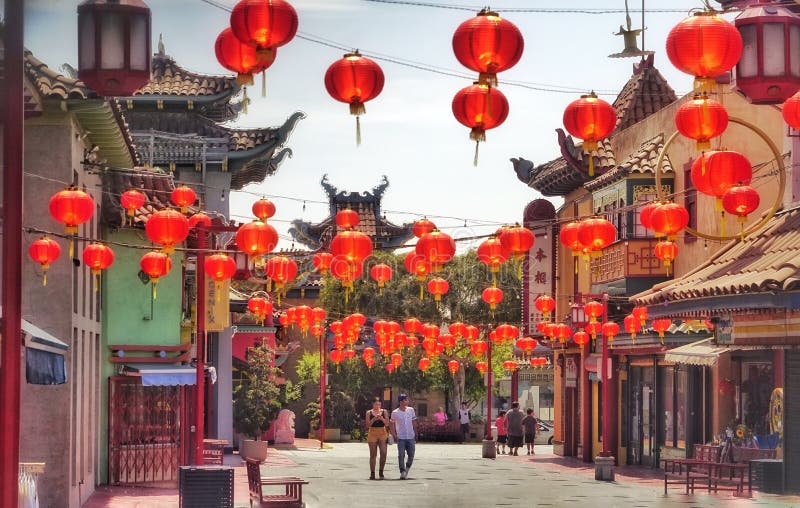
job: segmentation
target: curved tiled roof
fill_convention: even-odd
[[[152,59],[152,77],[150,82],[135,92],[134,96],[160,95],[185,96],[206,96],[217,95],[227,92],[232,94],[238,92],[239,87],[234,76],[223,76],[194,73],[179,66],[171,56],[161,53],[155,53]]]
[[[677,100],[677,96],[666,80],[653,65],[653,55],[650,56],[638,63],[634,64],[634,73],[615,100],[613,106],[617,113],[617,121],[616,130],[621,131],[639,122]]]
[[[744,242],[733,241],[696,269],[680,278],[660,284],[631,298],[637,305],[656,305],[674,301],[716,296],[727,296],[800,290],[800,206],[778,214],[756,233],[746,238]]]
[[[664,146],[664,138],[663,133],[642,143],[639,150],[614,169],[590,181],[585,184],[586,189],[591,191],[602,188],[610,184],[634,173],[645,174],[645,173],[654,174],[654,169],[657,162],[658,156]],[[666,155],[662,161],[661,174],[674,172],[668,157]]]
[[[64,75],[53,70],[35,57],[29,50],[24,50],[24,68],[27,79],[35,86],[40,95],[44,98],[59,99],[63,100],[70,99],[76,99],[99,98],[97,94],[89,88],[81,81]]]
[[[119,228],[127,221],[126,210],[120,205],[120,197],[125,191],[133,189],[140,191],[145,195],[145,204],[135,212],[133,220],[134,225],[141,227],[154,212],[172,206],[170,199],[171,192],[174,188],[174,181],[172,175],[160,171],[156,169],[136,168],[136,171],[110,171],[102,173],[104,192],[101,206],[102,220],[105,225],[114,228]]]

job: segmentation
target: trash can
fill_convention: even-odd
[[[179,507],[184,508],[233,508],[234,504],[234,469],[227,466],[184,466],[179,468]]]
[[[752,477],[752,484],[753,488],[761,492],[778,494],[783,492],[783,460],[779,459],[756,459],[750,461]]]

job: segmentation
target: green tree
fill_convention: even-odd
[[[260,439],[261,434],[269,429],[271,423],[276,417],[281,408],[280,398],[282,393],[275,381],[281,371],[274,367],[274,358],[272,350],[265,344],[248,348],[247,354],[248,366],[243,372],[243,381],[234,388],[233,407],[234,424],[237,430],[256,440]]]

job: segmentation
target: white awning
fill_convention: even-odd
[[[710,366],[714,365],[721,354],[740,349],[740,347],[732,346],[717,345],[712,343],[713,338],[709,338],[675,348],[665,353],[665,361],[684,364]]]
[[[143,364],[128,364],[125,368],[140,373],[143,386],[163,386],[186,385],[192,385],[196,384],[196,368],[188,365]]]

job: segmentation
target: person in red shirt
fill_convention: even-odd
[[[497,430],[496,454],[506,454],[507,430],[505,417],[506,411],[500,411],[495,421],[495,425]],[[502,445],[502,451],[500,450]]]

